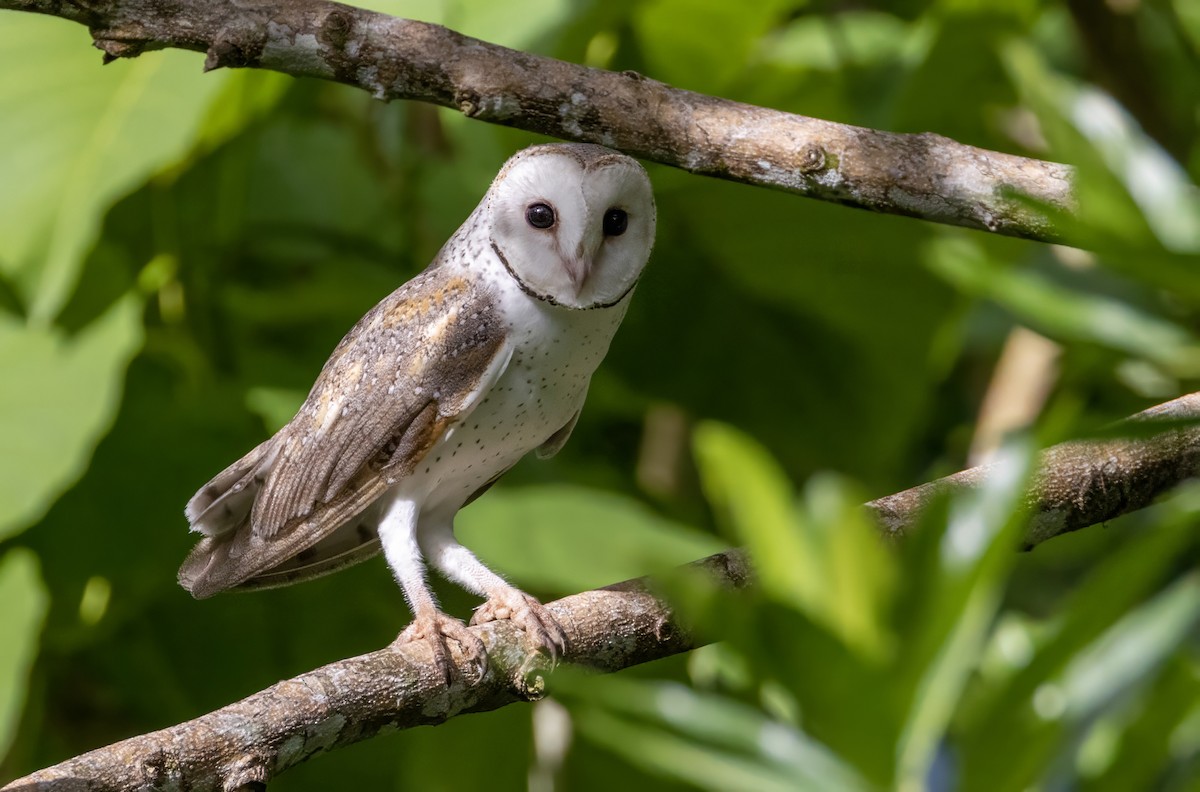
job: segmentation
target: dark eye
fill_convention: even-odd
[[[605,236],[620,236],[626,231],[628,223],[628,215],[623,209],[611,208],[605,214],[603,220],[603,232]]]
[[[538,203],[530,205],[527,209],[525,217],[528,224],[533,227],[539,229],[547,229],[553,226],[555,222],[555,213],[552,207],[544,203]]]

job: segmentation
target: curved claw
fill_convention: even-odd
[[[427,639],[431,648],[435,664],[441,671],[447,685],[460,672],[451,659],[447,639],[455,642],[459,648],[463,665],[478,678],[482,678],[487,669],[487,651],[481,639],[459,620],[438,611],[416,617],[396,638],[392,645],[397,645]]]
[[[470,624],[475,625],[498,620],[509,620],[524,630],[529,640],[537,649],[545,651],[555,663],[568,651],[568,640],[564,629],[548,609],[535,598],[517,589],[511,589],[494,596],[476,609]]]

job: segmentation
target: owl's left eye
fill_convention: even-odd
[[[525,215],[527,223],[531,226],[537,229],[544,230],[549,228],[555,224],[555,213],[552,207],[544,203],[535,203],[528,207]]]
[[[628,215],[624,210],[616,208],[610,208],[604,215],[602,227],[605,236],[620,236],[626,231],[628,223]]]

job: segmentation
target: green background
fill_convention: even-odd
[[[649,165],[660,212],[655,253],[570,444],[550,462],[525,461],[458,520],[464,541],[512,579],[544,599],[664,569],[737,543],[760,559],[761,586],[743,597],[716,597],[701,580],[671,579],[678,607],[720,644],[609,677],[556,674],[552,700],[382,737],[314,760],[282,776],[271,789],[609,789],[631,783],[669,789],[1197,789],[1200,585],[1195,570],[1200,493],[1187,488],[1150,509],[1018,555],[1020,489],[1031,451],[1195,388],[1200,371],[1200,197],[1200,8],[1187,0],[1127,2],[729,3],[716,0],[377,3],[376,7],[514,47],[811,116],[899,132],[931,131],[982,147],[1071,163],[1078,168],[1080,213],[1065,226],[1092,253],[1087,266],[1053,247],[843,208]],[[401,595],[380,560],[299,587],[195,602],[175,584],[175,570],[191,544],[181,507],[200,485],[291,417],[333,345],[364,311],[422,268],[470,211],[509,154],[540,139],[417,104],[383,104],[351,88],[248,71],[201,73],[202,54],[161,51],[102,67],[83,26],[4,11],[0,32],[0,781],[112,741],[194,717],[296,673],[386,644],[408,619]],[[911,542],[882,547],[854,505],[963,467],[985,388],[1013,327],[1028,326],[1063,345],[1043,419],[1004,448],[1011,473],[977,497],[940,505]],[[445,607],[463,617],[475,602],[440,585]],[[565,754],[533,750],[537,741],[572,735]]]

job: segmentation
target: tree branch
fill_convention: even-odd
[[[182,0],[170,3],[151,0],[0,0],[0,8],[46,13],[86,24],[107,61],[168,47],[206,52],[205,70],[226,67],[266,68],[299,77],[318,77],[360,87],[382,100],[413,99],[456,109],[470,117],[566,139],[597,143],[692,172],[872,210],[1044,241],[1060,241],[1060,235],[1039,205],[1064,213],[1073,210],[1072,171],[1066,166],[967,146],[935,134],[897,134],[824,121],[681,90],[631,72],[615,73],[516,51],[460,35],[440,26],[392,17],[323,0]]]
[[[490,666],[482,679],[459,679],[447,688],[424,642],[396,646],[334,663],[286,681],[197,719],[95,750],[11,783],[2,792],[97,792],[101,790],[171,789],[186,792],[250,788],[319,753],[366,739],[383,731],[439,723],[461,713],[489,710],[541,695],[544,664],[524,647],[521,630],[504,621],[474,627],[486,645]],[[1125,423],[1137,437],[1065,443],[1045,450],[1029,499],[1032,514],[1027,546],[1143,507],[1175,485],[1200,473],[1200,392],[1146,410]],[[649,581],[641,579],[571,596],[547,605],[566,629],[571,648],[564,660],[604,671],[612,671],[693,649],[693,640],[676,620],[669,606],[650,593]],[[888,535],[901,536],[915,524],[918,514],[934,494],[977,487],[988,476],[985,465],[868,503]],[[695,563],[731,589],[746,587],[752,577],[744,554],[736,548]]]
[[[1034,480],[1026,499],[1030,517],[1024,548],[1029,550],[1048,539],[1106,521],[1150,505],[1154,499],[1181,482],[1200,475],[1200,391],[1158,405],[1129,418],[1117,427],[1128,427],[1132,436],[1103,441],[1073,441],[1050,447],[1042,453]],[[992,466],[982,465],[868,503],[885,533],[896,538],[911,530],[917,514],[934,498],[948,492],[968,490],[980,486],[988,476]],[[1154,422],[1165,422],[1165,428],[1155,428]]]
[[[483,678],[458,678],[448,687],[425,642],[407,643],[342,660],[282,682],[228,706],[182,724],[119,742],[74,758],[11,783],[2,792],[94,792],[114,790],[171,789],[179,792],[230,791],[265,782],[311,756],[392,730],[439,723],[461,713],[491,710],[518,701],[541,697],[545,664],[542,655],[528,651],[520,629],[504,621],[472,627],[486,645],[489,666]],[[570,647],[564,661],[604,671],[613,671],[692,649],[692,641],[673,619],[669,608],[649,592],[644,580],[636,580],[560,599],[547,605],[566,630]],[[696,563],[730,586],[743,587],[749,582],[749,568],[740,552],[730,551]]]

